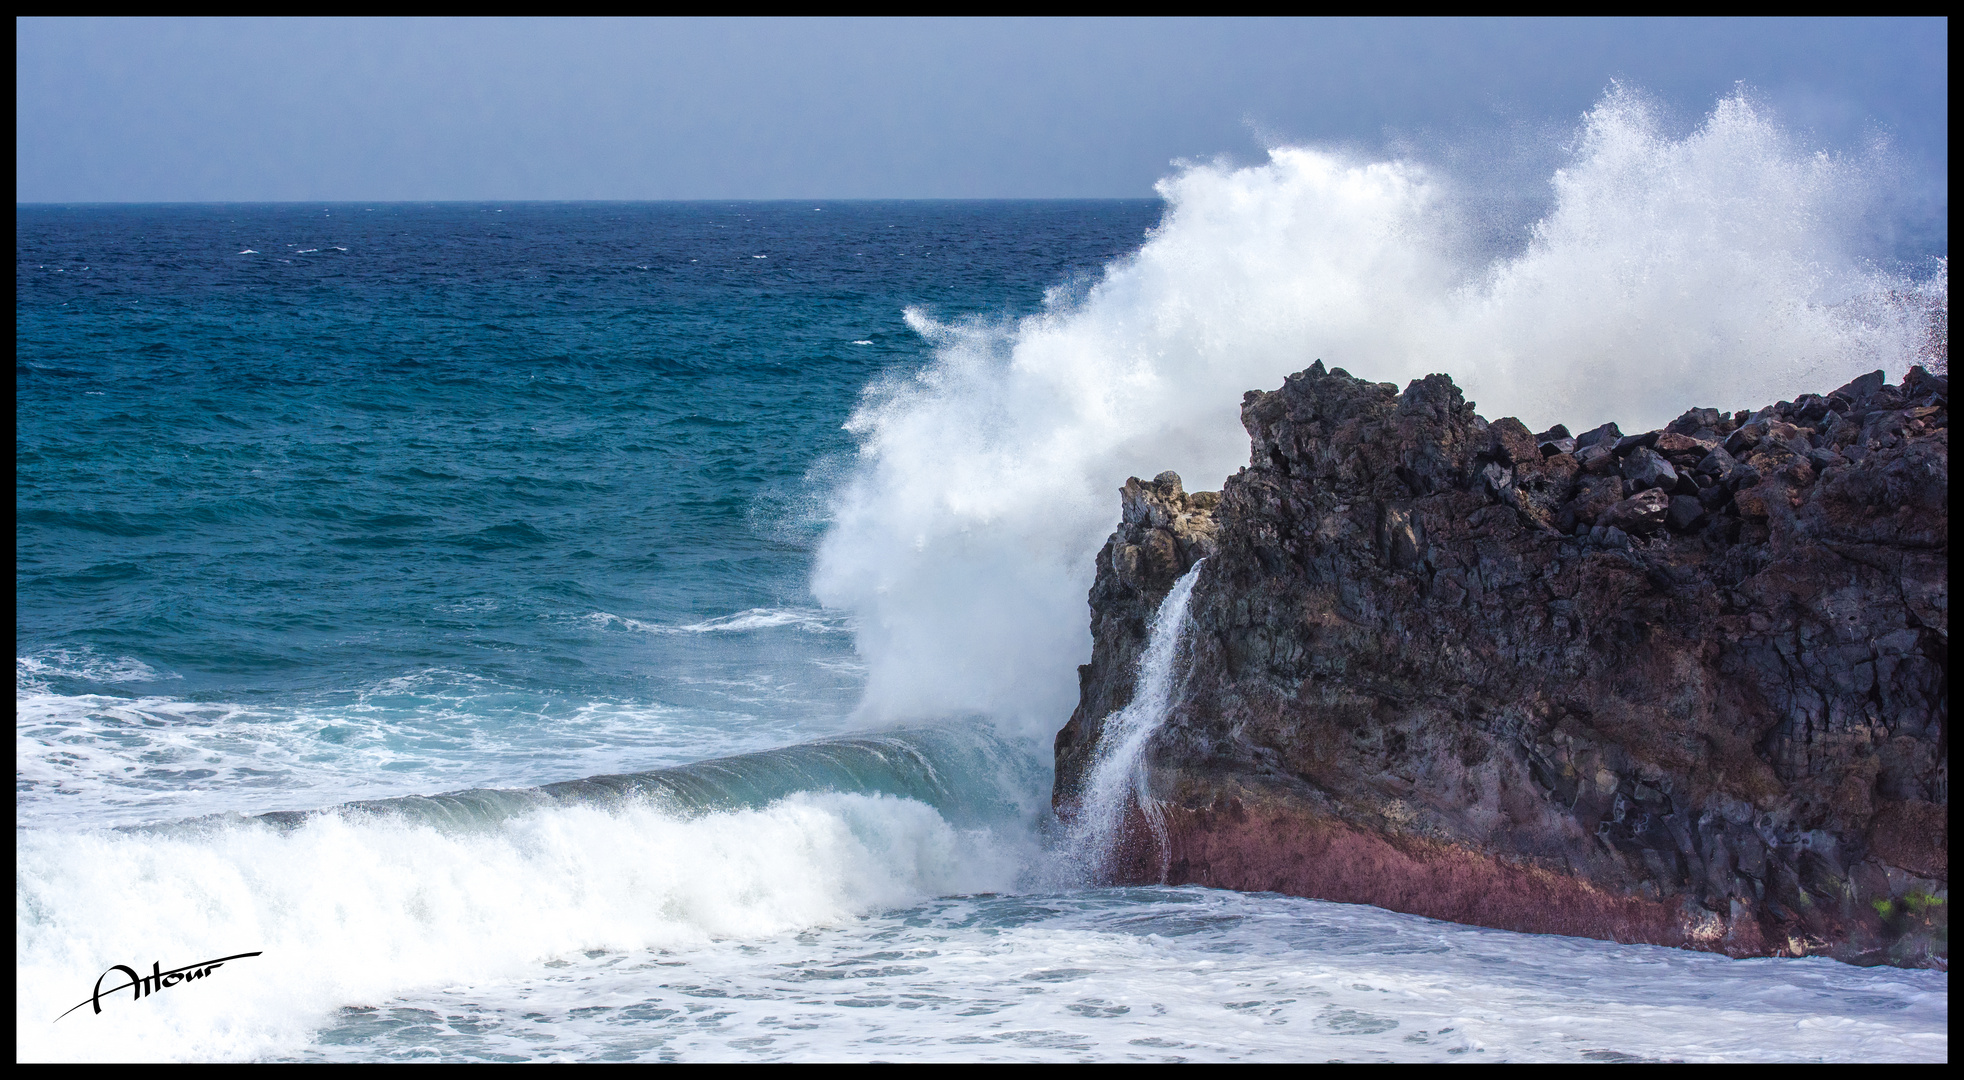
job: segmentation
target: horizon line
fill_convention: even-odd
[[[250,205],[276,206],[463,205],[491,204],[530,205],[607,204],[789,203],[794,204],[811,203],[972,202],[1062,202],[1167,201],[1157,193],[1144,196],[992,196],[776,197],[763,198],[723,197],[610,199],[604,198],[533,199],[519,198],[453,199],[331,199],[309,200],[294,199],[182,200],[16,200],[16,207],[135,206],[227,206]]]

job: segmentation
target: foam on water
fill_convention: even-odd
[[[584,398],[558,369],[632,344],[543,335],[509,348],[455,335],[476,320],[498,336],[539,314],[533,267],[506,251],[514,288],[488,316],[475,293],[401,263],[408,354],[472,353],[454,403],[360,398],[328,413],[378,434],[394,408],[420,464],[368,501],[270,520],[264,497],[222,486],[288,466],[231,448],[222,411],[196,412],[212,505],[182,495],[187,476],[42,465],[40,633],[66,640],[69,589],[110,611],[129,538],[231,529],[194,580],[160,560],[138,567],[165,601],[230,594],[235,566],[270,534],[367,589],[314,588],[294,612],[274,571],[262,606],[185,617],[223,671],[362,672],[327,692],[306,685],[250,696],[107,653],[41,650],[17,661],[17,1056],[27,1060],[184,1060],[271,1057],[1374,1057],[1930,1059],[1944,1054],[1945,976],[1802,961],[1756,962],[1454,927],[1363,908],[1182,889],[1019,895],[1051,865],[1038,843],[1052,732],[1068,713],[1086,643],[1084,595],[1124,477],[1172,467],[1208,487],[1246,455],[1234,402],[1318,357],[1376,379],[1450,371],[1496,416],[1647,424],[1684,405],[1754,406],[1913,354],[1921,286],[1884,280],[1846,254],[1860,168],[1802,153],[1743,101],[1727,102],[1691,137],[1667,139],[1635,99],[1613,94],[1587,121],[1572,167],[1554,177],[1555,207],[1519,251],[1493,262],[1465,256],[1451,182],[1415,166],[1286,147],[1257,169],[1197,166],[1161,185],[1171,208],[1150,241],[1088,288],[1059,288],[1042,314],[1016,322],[906,316],[937,348],[926,369],[876,384],[851,422],[861,453],[833,491],[814,581],[822,612],[750,579],[803,558],[806,517],[761,562],[724,559],[733,533],[694,527],[769,462],[811,450],[811,433],[776,421],[784,380],[830,369],[777,361],[715,383],[664,383],[668,370],[722,370],[731,317],[679,323],[703,345]],[[192,986],[51,1023],[108,963],[168,965],[261,949]],[[644,459],[646,417],[666,411],[674,431],[742,430],[741,445],[687,441]],[[397,475],[357,455],[330,471],[277,473],[284,490]],[[444,584],[430,606],[396,607],[398,565]],[[566,467],[603,412],[622,456]],[[251,435],[303,457],[354,451],[307,442],[282,420]],[[169,498],[98,513],[56,504],[156,488]],[[581,516],[596,502],[657,507],[588,535]],[[866,722],[947,717],[935,735],[863,732]],[[767,419],[749,427],[694,411],[720,395]],[[68,339],[43,329],[34,373],[63,370]],[[708,602],[643,603],[692,571]],[[858,737],[839,740],[840,700],[865,682]],[[566,568],[600,553],[617,580],[568,580]],[[101,560],[56,565],[67,535],[86,537]],[[818,337],[868,344],[860,313]],[[369,386],[368,356],[323,383]],[[160,435],[129,435],[132,461],[181,460],[147,452]],[[258,309],[207,328],[243,341]],[[424,483],[442,486],[446,518],[424,515]],[[298,391],[272,412],[310,415],[318,400]],[[486,473],[484,427],[512,455]],[[373,612],[437,631],[397,638]],[[365,320],[378,301],[351,291],[340,299]],[[1111,791],[1125,793],[1128,757],[1113,756]],[[147,623],[131,618],[111,640],[143,640]],[[933,241],[958,252],[966,216]],[[565,307],[554,318],[584,329],[593,312]],[[370,799],[333,812],[260,814]],[[654,491],[602,484],[654,475]],[[849,630],[861,660],[834,655]]]
[[[740,633],[789,627],[811,633],[837,633],[850,631],[850,620],[837,612],[814,608],[752,608],[741,612],[682,625],[657,624],[602,612],[589,615],[588,620],[604,626],[616,626],[647,633]]]
[[[1569,165],[1552,176],[1553,206],[1515,253],[1471,255],[1452,180],[1405,160],[1368,161],[1318,149],[1277,148],[1261,167],[1195,166],[1159,185],[1170,207],[1151,239],[1075,300],[1060,290],[1047,311],[1010,324],[909,318],[938,348],[932,365],[870,389],[849,427],[862,441],[856,468],[837,489],[832,526],[818,552],[813,589],[824,604],[853,613],[870,678],[862,709],[876,718],[978,710],[1039,737],[1071,711],[1076,665],[1088,658],[1084,598],[1125,477],[1177,470],[1193,488],[1211,488],[1248,459],[1236,407],[1246,389],[1271,389],[1316,358],[1369,379],[1399,382],[1448,371],[1489,416],[1518,415],[1533,428],[1619,421],[1626,429],[1659,426],[1688,406],[1753,407],[1832,387],[1877,366],[1898,375],[1929,345],[1929,305],[1942,298],[1947,267],[1927,286],[1884,276],[1855,255],[1854,233],[1866,208],[1866,164],[1807,152],[1741,96],[1723,101],[1691,135],[1671,138],[1637,95],[1615,89],[1586,117]]]
[[[576,956],[516,978],[439,989],[343,1012],[301,1056],[307,1059],[587,1060],[1430,1061],[1940,1061],[1946,1057],[1947,980],[1941,973],[1854,968],[1822,959],[1734,961],[1708,954],[1462,927],[1361,906],[1189,888],[1140,888],[1063,894],[942,898],[801,933],[651,951],[608,951]]]
[[[94,647],[46,648],[28,656],[16,657],[17,692],[46,692],[55,680],[75,680],[106,684],[134,682],[155,682],[181,678],[174,673],[163,673],[135,658],[106,656]]]
[[[309,703],[285,704],[191,701],[167,696],[53,692],[44,670],[39,680],[22,676],[16,702],[16,816],[21,823],[39,826],[119,826],[217,813],[252,813],[471,787],[513,786],[670,766],[811,739],[827,729],[785,706],[801,704],[807,687],[780,685],[787,676],[766,667],[745,671],[740,678],[679,677],[716,706],[678,707],[657,702],[564,700],[456,672],[426,670]],[[129,671],[137,662],[96,657],[85,666],[90,681],[104,682],[101,671]],[[809,683],[855,682],[855,670],[816,671]]]
[[[140,834],[33,830],[20,834],[17,861],[17,1050],[23,1060],[237,1059],[297,1048],[342,1005],[383,1004],[406,991],[525,976],[542,962],[588,950],[674,949],[721,939],[763,939],[948,894],[1008,888],[1027,853],[984,830],[956,830],[926,804],[890,796],[800,793],[763,807],[692,816],[661,812],[647,803],[543,808],[478,829],[447,830],[382,815],[314,816],[286,829],[252,821]],[[113,1023],[48,1022],[91,990],[77,975],[74,957],[117,957],[134,967],[172,966],[257,949],[267,956],[233,963],[195,986],[122,1005]]]

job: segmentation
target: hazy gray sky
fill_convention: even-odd
[[[24,20],[17,21],[17,201],[406,200],[1144,196],[1177,158],[1259,159],[1264,140],[1412,146],[1434,154],[1526,159],[1570,129],[1614,77],[1647,90],[1690,125],[1739,82],[1819,145],[1846,150],[1887,134],[1916,192],[1947,199],[1947,24],[1944,20],[1800,21],[804,20]]]

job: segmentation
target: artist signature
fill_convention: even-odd
[[[153,961],[152,974],[142,977],[131,967],[124,965],[113,965],[97,978],[92,998],[86,999],[57,1017],[57,1021],[86,1005],[92,1005],[95,1015],[102,1012],[101,1002],[105,993],[113,994],[124,989],[132,989],[134,1000],[139,1000],[154,992],[186,982],[206,977],[226,962],[244,958],[259,956],[261,952],[256,951],[199,962],[167,971],[161,970],[160,963]],[[118,971],[128,975],[129,982],[104,988],[103,981]]]

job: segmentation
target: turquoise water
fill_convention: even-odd
[[[1305,153],[1263,171],[1191,170],[1160,202],[378,205],[16,208],[17,1055],[60,1060],[1100,1059],[1931,1060],[1947,1054],[1947,976],[1804,961],[1752,961],[1460,927],[1364,908],[1256,894],[1094,887],[1048,816],[1049,737],[1067,716],[1087,641],[1083,596],[1124,475],[1175,466],[1200,490],[1246,459],[1232,405],[1337,342],[1370,362],[1411,345],[1405,299],[1489,337],[1507,326],[1454,313],[1475,273],[1407,273],[1426,197],[1394,170],[1356,171]],[[196,983],[65,1015],[110,965],[182,964],[252,951]],[[1783,265],[1831,265],[1804,251],[1715,302],[1698,328],[1786,298]],[[1900,345],[1888,319],[1849,329],[1827,318],[1845,365]],[[1533,243],[1511,273],[1538,273]]]
[[[861,684],[844,615],[817,609],[805,584],[826,480],[854,451],[842,426],[868,382],[921,365],[929,347],[901,321],[909,304],[946,318],[1010,319],[1039,308],[1044,292],[1137,245],[1160,206],[1140,202],[1031,204],[278,206],[21,209],[17,229],[17,657],[25,729],[16,806],[30,820],[78,813],[68,795],[86,790],[92,820],[143,821],[162,813],[299,809],[360,795],[491,784],[526,785],[673,764],[840,731]]]

